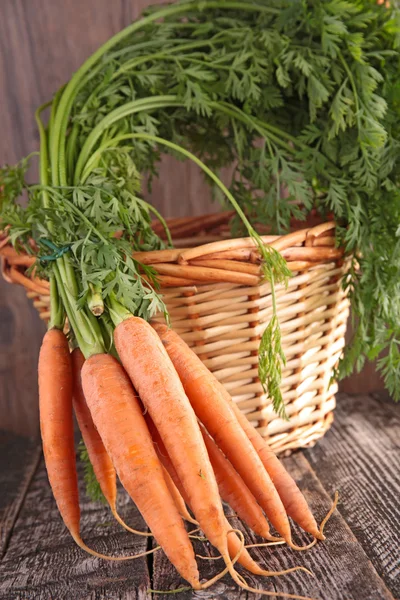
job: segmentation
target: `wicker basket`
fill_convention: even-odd
[[[285,421],[277,417],[258,380],[257,354],[260,337],[271,316],[270,284],[260,282],[260,258],[250,238],[230,239],[228,225],[232,212],[201,217],[169,220],[176,249],[134,254],[143,263],[154,266],[160,276],[161,289],[170,313],[173,328],[195,351],[231,394],[239,406],[276,452],[313,445],[331,425],[337,386],[331,379],[332,371],[342,352],[349,309],[349,304],[340,283],[348,265],[342,250],[335,247],[335,224],[331,222],[316,224],[315,220],[285,236],[264,236],[263,241],[281,252],[294,274],[287,288],[276,286],[278,312],[287,364],[283,373],[282,391],[290,421]],[[49,319],[49,283],[24,273],[34,262],[34,257],[17,254],[6,237],[0,243],[3,277],[9,282],[23,285],[43,320]]]

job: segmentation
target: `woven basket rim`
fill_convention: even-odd
[[[144,252],[135,252],[131,255],[140,263],[153,267],[157,272],[161,288],[175,287],[177,288],[216,283],[234,283],[251,286],[258,285],[262,278],[259,250],[251,237],[233,238],[226,234],[221,239],[221,229],[226,228],[233,215],[232,211],[199,216],[167,219],[175,245],[172,249],[159,250]],[[318,265],[343,260],[344,249],[335,247],[335,231],[336,223],[332,220],[322,222],[317,220],[317,224],[304,227],[283,235],[260,235],[264,244],[280,252],[287,261],[289,268],[295,272],[305,271]],[[4,279],[10,283],[23,285],[27,290],[45,296],[49,294],[49,282],[36,276],[34,266],[36,260],[34,244],[32,255],[17,251],[11,244],[10,238],[5,230],[0,236],[1,273]],[[159,224],[157,233],[162,233]],[[25,272],[31,267],[30,273]]]

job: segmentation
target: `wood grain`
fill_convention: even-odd
[[[63,84],[90,54],[113,34],[131,22],[152,0],[42,0],[1,0],[0,5],[0,163],[13,163],[38,148],[38,135],[34,119],[34,111],[42,103],[50,99],[57,88]],[[0,280],[0,427],[32,436],[37,430],[37,409],[36,368],[38,349],[43,332],[43,326],[32,310],[22,290],[7,285]],[[217,206],[211,202],[209,190],[197,168],[191,163],[182,163],[168,157],[162,160],[159,180],[155,182],[150,198],[165,216],[195,215],[217,210]],[[356,382],[357,386],[363,385],[365,391],[382,387],[373,367],[368,367]],[[35,179],[34,167],[30,178]],[[351,379],[346,385],[351,389]]]
[[[294,552],[283,546],[250,550],[255,561],[271,570],[302,564],[314,572],[314,579],[301,572],[277,578],[262,578],[245,575],[249,584],[259,589],[307,595],[318,600],[393,600],[400,597],[398,563],[399,515],[398,447],[400,436],[400,410],[391,401],[361,396],[353,398],[341,394],[335,424],[321,443],[304,453],[297,453],[285,459],[285,464],[303,491],[319,522],[330,507],[334,490],[338,488],[341,496],[339,507],[326,527],[327,540],[305,553]],[[26,441],[6,433],[0,439],[21,459],[2,460],[0,471],[0,488],[3,492],[0,508],[0,531],[4,526],[4,516],[11,513],[7,506],[15,505],[15,497],[24,501],[14,525],[4,558],[0,563],[0,600],[45,600],[52,598],[59,600],[151,600],[168,600],[169,594],[151,594],[146,590],[175,590],[185,584],[160,550],[153,558],[118,564],[110,563],[87,556],[75,546],[61,521],[49,487],[42,461],[29,487],[20,483],[29,468],[23,465],[29,446]],[[100,551],[116,554],[136,553],[145,549],[149,541],[131,535],[112,522],[107,507],[90,503],[83,494],[81,481],[82,535],[88,544]],[[239,590],[227,575],[209,590],[198,592],[187,591],[175,596],[181,600],[221,598],[227,600],[255,600],[264,596]],[[125,493],[121,492],[119,498],[121,515],[134,527],[144,530],[144,523]],[[198,559],[201,576],[206,581],[221,569],[221,562]],[[218,553],[206,542],[194,541],[196,553],[215,557]],[[231,525],[242,529],[249,543],[260,541],[234,517]],[[294,527],[295,539],[301,544],[307,543],[307,536]]]
[[[376,400],[368,396],[355,396],[339,395],[335,425],[317,445],[312,451],[306,451],[305,456],[316,471],[321,482],[331,495],[338,488],[341,494],[340,511],[369,558],[396,598],[400,598],[400,516],[399,512],[400,480],[398,461],[400,454],[400,407],[389,400],[384,401],[381,394]]]
[[[16,520],[28,489],[37,467],[41,454],[41,448],[39,444],[31,439],[19,436],[11,436],[4,431],[0,431],[0,458],[1,488],[2,492],[0,496],[0,560],[6,551],[9,540]]]
[[[148,600],[151,596],[147,591],[150,586],[146,557],[124,562],[110,562],[90,556],[76,546],[60,517],[48,483],[43,459],[26,495],[5,554],[0,564],[0,600],[52,600]],[[90,546],[100,552],[116,556],[139,554],[147,549],[148,538],[133,535],[123,529],[114,521],[108,508],[100,504],[92,504],[86,497],[83,490],[82,475],[80,470],[81,526],[82,537]],[[145,523],[125,492],[121,492],[119,498],[119,510],[121,515],[132,527],[146,531]]]
[[[250,577],[239,567],[239,572],[244,575],[249,584],[259,589],[304,595],[323,600],[394,600],[393,595],[381,579],[340,512],[337,510],[326,529],[327,541],[304,553],[294,552],[282,546],[251,550],[252,555],[260,565],[272,570],[302,565],[310,569],[315,574],[312,578],[301,572],[275,578]],[[321,520],[331,506],[331,499],[306,460],[300,452],[285,460],[287,468],[299,483],[316,516]],[[260,599],[264,596],[246,592],[234,586],[229,576],[225,576],[221,581],[200,596],[195,592],[186,592],[181,599],[188,600],[200,597],[233,600],[239,598]],[[177,578],[173,569],[161,552],[154,558],[153,589],[169,590],[178,588],[185,583]],[[207,579],[218,572],[214,562],[200,561],[201,574]],[[259,543],[263,541],[250,532],[245,526],[235,519],[231,521],[233,526],[240,528],[245,534],[247,543]],[[206,555],[216,555],[214,550],[210,551],[207,543],[203,543],[200,552]],[[307,537],[302,533],[297,532],[297,541],[302,545],[307,543]],[[168,600],[169,596],[161,594],[157,597],[161,600]],[[221,562],[217,561],[218,566],[221,570]]]

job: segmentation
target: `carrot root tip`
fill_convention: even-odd
[[[134,529],[128,526],[120,516],[117,511],[115,507],[111,507],[112,513],[114,517],[121,526],[128,531],[136,535],[147,537],[154,537],[152,533],[150,532],[144,532],[137,530]]]

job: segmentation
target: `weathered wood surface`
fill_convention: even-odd
[[[379,393],[375,400],[368,396],[339,396],[335,420],[335,425],[314,449],[306,451],[304,455],[318,475],[320,481],[330,495],[338,488],[341,494],[339,510],[378,572],[391,590],[396,598],[400,598],[400,470],[399,466],[400,452],[400,407]]]
[[[0,0],[0,164],[7,162],[12,164],[38,147],[38,134],[34,119],[34,110],[41,104],[51,98],[56,89],[63,84],[87,57],[113,34],[131,22],[147,6],[156,0]],[[22,289],[5,284],[0,277],[0,427],[28,435],[36,434],[38,424],[36,370],[38,350],[44,328],[25,297]],[[165,216],[194,215],[216,210],[218,206],[211,203],[209,190],[197,168],[191,163],[181,163],[168,158],[162,162],[159,181],[155,183],[151,199]],[[383,387],[372,366],[366,369],[353,386],[351,378],[342,385],[349,386],[349,391],[369,391]]]
[[[340,491],[340,506],[326,527],[327,540],[306,552],[298,554],[282,546],[251,550],[253,557],[268,569],[274,570],[301,564],[313,570],[314,579],[301,572],[267,580],[245,574],[249,584],[259,589],[301,594],[320,600],[391,600],[400,598],[399,553],[399,503],[398,450],[400,435],[400,407],[368,396],[349,397],[340,395],[334,426],[313,449],[297,453],[283,460],[299,484],[319,521],[329,509],[334,490]],[[0,568],[0,600],[71,600],[151,600],[168,600],[168,594],[152,594],[149,589],[172,590],[185,585],[161,551],[153,556],[123,563],[109,563],[86,555],[76,547],[62,524],[48,485],[42,460],[29,486],[19,484],[26,478],[33,460],[26,462],[21,457],[34,455],[32,447],[14,438],[8,445],[22,460],[3,460],[0,476],[2,499],[0,506],[0,525],[2,529],[8,504],[22,506],[12,530]],[[152,542],[131,535],[112,523],[108,508],[90,503],[82,493],[82,534],[88,544],[99,551],[116,555],[142,552]],[[238,600],[263,598],[262,594],[252,594],[239,590],[227,576],[208,590],[200,592],[186,591],[173,596],[183,600],[194,598]],[[141,530],[145,523],[122,491],[120,495],[120,510],[126,521]],[[221,561],[198,560],[202,578],[208,579],[216,574],[221,567]],[[195,541],[196,552],[205,555],[217,555],[207,543]],[[244,530],[247,541],[256,542],[256,538],[234,518],[231,524]],[[295,536],[299,543],[306,543],[307,537],[296,529]]]
[[[146,556],[133,561],[113,562],[96,558],[81,551],[73,542],[60,517],[48,483],[45,467],[42,458],[28,491],[18,490],[23,497],[23,505],[15,524],[0,566],[0,599],[5,600],[80,600],[144,600],[151,597],[147,592],[150,582]],[[115,556],[133,555],[146,551],[149,543],[148,538],[135,536],[120,527],[113,519],[109,511],[105,506],[88,501],[81,486],[81,534],[87,544],[99,552]],[[146,525],[133,504],[124,493],[120,493],[119,509],[121,516],[135,529],[146,531]],[[1,489],[5,489],[3,485],[4,469],[1,473]],[[80,482],[83,474],[80,469]]]
[[[41,455],[41,451],[38,443],[32,440],[18,436],[10,436],[3,431],[0,431],[0,479],[1,483],[0,490],[0,560],[5,553],[10,536],[21,506],[33,477]]]

